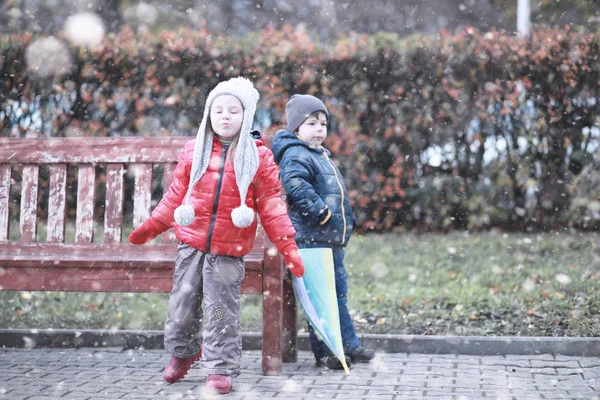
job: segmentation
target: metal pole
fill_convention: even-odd
[[[517,21],[517,32],[520,37],[525,37],[530,35],[531,25],[531,11],[530,0],[518,0]]]

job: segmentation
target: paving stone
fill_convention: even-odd
[[[578,363],[579,363],[581,367],[585,368],[594,367],[600,367],[600,357],[580,357],[582,358],[578,358]]]
[[[599,379],[600,377],[600,367],[591,367],[589,368],[585,368],[585,370],[583,372],[583,376],[587,379]]]
[[[562,361],[556,360],[552,361],[542,360],[531,360],[532,367],[536,368],[556,368],[560,367],[565,368],[579,368],[579,363],[575,360],[566,360]]]
[[[434,379],[438,377],[441,377],[452,378],[456,377],[457,370],[441,370],[435,369],[430,372],[430,373],[426,375],[428,379]]]
[[[545,399],[568,399],[573,398],[569,395],[567,391],[561,390],[557,390],[555,389],[554,391],[541,393]]]

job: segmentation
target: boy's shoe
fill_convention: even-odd
[[[334,370],[342,370],[344,369],[342,363],[337,357],[333,356],[327,356],[322,358],[321,358],[316,362],[316,366],[319,367],[327,366],[327,368]],[[345,360],[348,367],[350,367],[351,363],[351,359],[347,356],[345,356]]]
[[[213,390],[215,390],[221,394],[225,394],[229,393],[232,389],[232,376],[214,374],[210,374],[207,379],[206,384],[206,388]]]
[[[165,369],[163,373],[163,377],[166,381],[170,383],[174,383],[184,378],[187,374],[193,363],[201,358],[202,351],[202,347],[200,347],[200,351],[194,356],[189,358],[184,358],[172,357],[168,365]]]
[[[371,361],[375,356],[375,350],[362,347],[359,347],[349,352],[345,352],[346,356],[350,357],[351,361],[357,363],[367,363]]]

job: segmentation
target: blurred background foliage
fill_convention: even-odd
[[[289,26],[253,32],[243,37],[220,36],[206,29],[137,33],[125,25],[117,33],[109,32],[99,46],[88,48],[73,45],[60,33],[53,37],[28,33],[3,35],[0,41],[0,128],[4,137],[109,136],[194,136],[208,91],[222,80],[242,74],[254,80],[261,96],[255,124],[269,137],[284,124],[284,105],[292,93],[311,93],[324,99],[333,117],[327,147],[332,151],[346,179],[360,231],[445,231],[456,229],[550,230],[565,226],[598,230],[600,215],[598,188],[600,89],[599,35],[580,30],[537,27],[529,39],[498,31],[481,32],[469,26],[454,34],[443,31],[435,35],[400,36],[394,33],[353,34],[323,43],[311,32]],[[43,189],[40,194],[40,213],[45,211]]]

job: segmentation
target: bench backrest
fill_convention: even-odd
[[[0,139],[0,242],[8,241],[9,223],[9,207],[11,200],[11,164],[22,164],[20,213],[20,242],[36,242],[39,174],[41,166],[48,165],[50,178],[49,187],[47,233],[46,241],[52,243],[65,242],[67,164],[77,165],[77,204],[75,228],[75,243],[91,243],[93,234],[93,220],[95,200],[95,165],[106,166],[106,192],[104,226],[104,243],[120,243],[123,224],[123,204],[125,163],[135,171],[135,186],[133,202],[133,222],[135,227],[149,217],[151,209],[152,166],[158,164],[164,164],[163,190],[168,190],[179,154],[188,138],[65,138],[43,139]],[[173,242],[173,238],[168,233],[163,236],[163,242]]]
[[[162,235],[161,244],[136,246],[125,243],[123,238],[124,206],[124,173],[134,171],[133,206],[133,226],[138,226],[150,216],[153,166],[162,165],[164,169],[162,184],[163,194],[171,184],[174,168],[188,138],[176,137],[147,138],[133,137],[115,138],[90,138],[0,139],[0,267],[8,268],[15,275],[25,267],[37,267],[37,274],[22,275],[21,283],[11,283],[12,290],[20,290],[22,285],[30,288],[21,290],[88,290],[85,284],[62,280],[62,284],[54,278],[59,272],[54,271],[48,278],[41,278],[42,274],[52,267],[89,268],[106,268],[110,266],[120,266],[126,274],[128,268],[137,268],[137,278],[146,273],[150,276],[154,271],[143,272],[143,261],[149,261],[145,266],[163,268],[162,283],[137,286],[112,284],[103,286],[96,290],[119,291],[169,291],[168,270],[175,260],[170,255],[177,244],[172,229]],[[246,258],[247,270],[243,291],[247,293],[261,293],[262,262],[267,256],[265,246],[271,245],[260,226],[253,250]],[[104,208],[104,233],[103,244],[94,239],[94,209],[98,200],[95,195],[97,164],[105,168],[106,192]],[[67,173],[74,165],[77,169],[76,212],[73,243],[66,243]],[[43,238],[36,231],[38,223],[38,196],[41,167],[49,170],[46,234]],[[20,206],[13,204],[11,185],[18,176],[12,176],[17,166],[20,173]],[[16,218],[15,207],[19,217],[19,239],[9,237],[11,220]],[[40,275],[40,283],[23,282],[28,276],[35,280]],[[163,254],[166,248],[170,256],[160,258],[157,254]],[[36,254],[36,258],[27,257],[26,253]],[[96,259],[101,252],[102,260]]]

